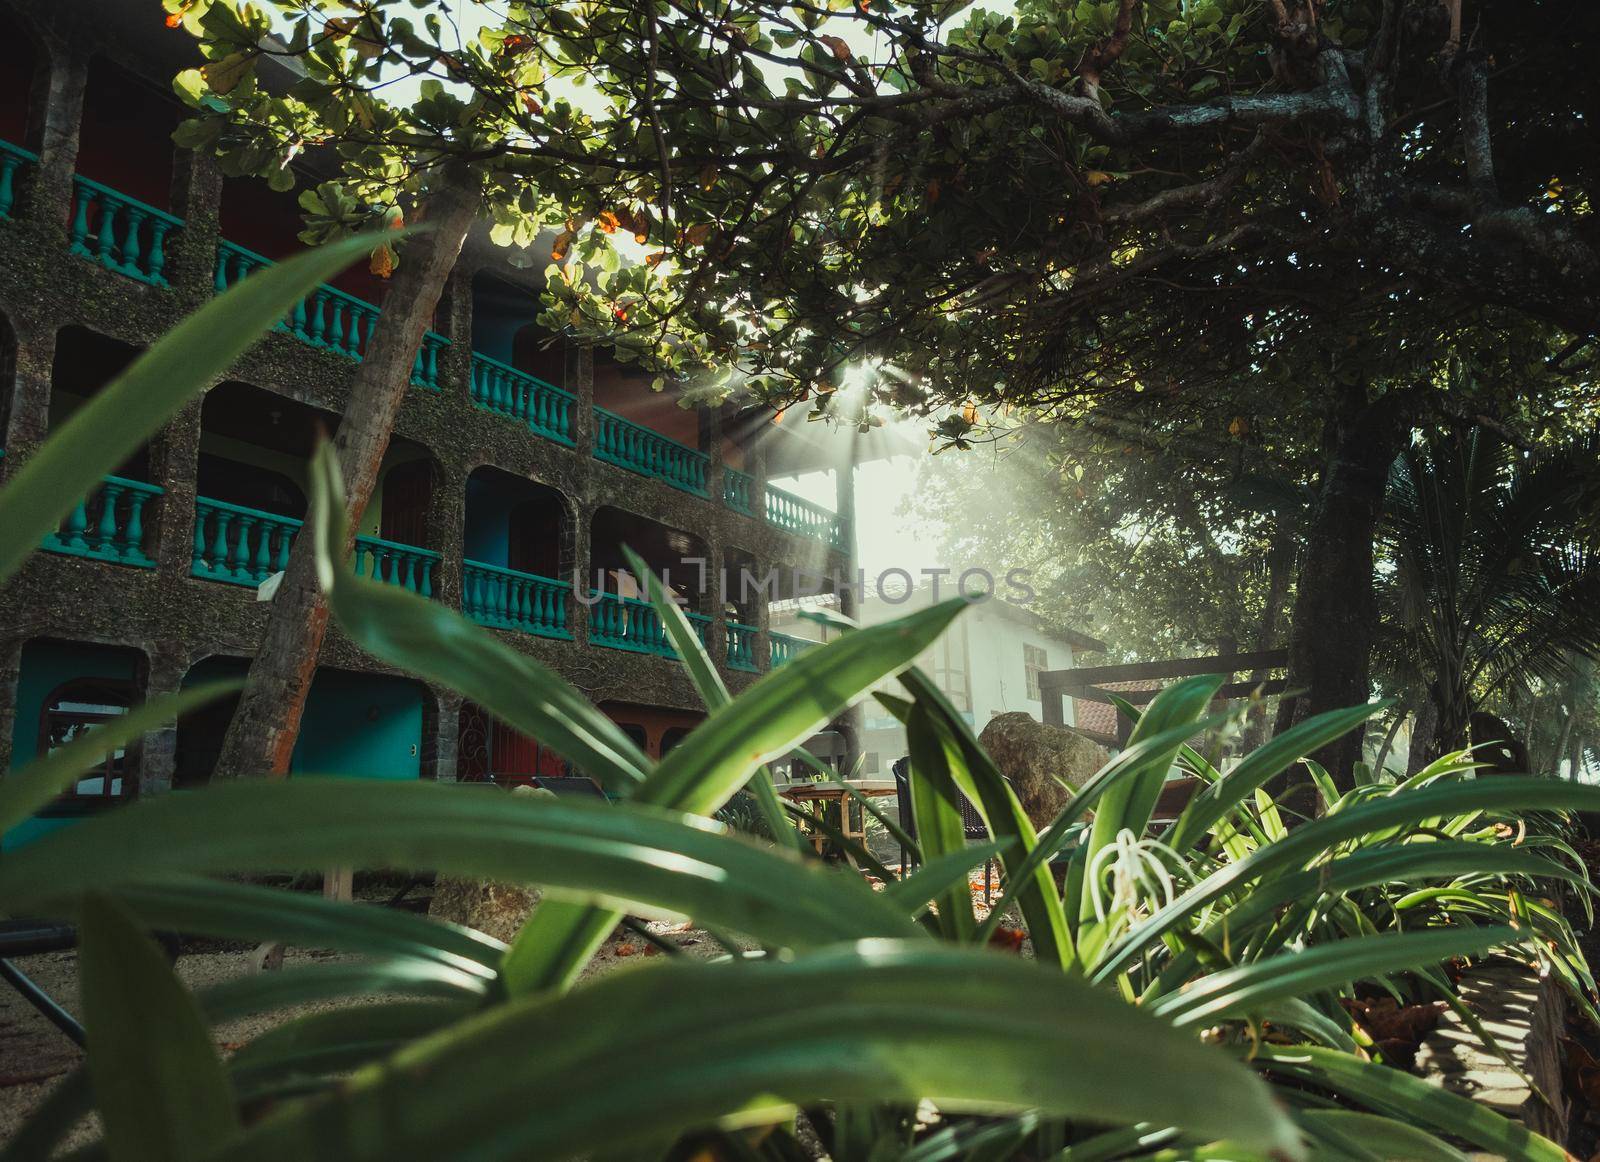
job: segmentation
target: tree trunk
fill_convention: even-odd
[[[1359,705],[1370,700],[1370,654],[1376,630],[1376,601],[1373,584],[1375,538],[1390,468],[1409,429],[1410,393],[1390,392],[1369,403],[1364,386],[1347,389],[1326,430],[1327,463],[1306,534],[1291,621],[1287,689],[1302,692],[1280,705],[1279,729],[1327,711]],[[1354,766],[1360,759],[1364,730],[1357,728],[1315,754],[1341,791],[1354,786]],[[1304,793],[1288,805],[1307,814],[1316,797],[1302,771],[1299,775]]]
[[[1438,756],[1436,734],[1438,719],[1437,702],[1430,689],[1419,705],[1415,718],[1407,767],[1407,776],[1417,774]]]
[[[410,241],[371,335],[365,358],[356,371],[349,402],[333,439],[344,481],[349,534],[344,551],[351,554],[355,534],[373,491],[397,414],[409,389],[415,356],[479,205],[475,187],[467,180],[447,178],[441,190],[429,196],[416,216],[430,227]],[[213,777],[286,776],[328,622],[328,608],[316,578],[314,544],[308,533],[297,538],[282,582],[272,602],[267,628],[227,732]]]

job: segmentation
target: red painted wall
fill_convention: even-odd
[[[163,210],[170,209],[173,145],[170,135],[183,118],[183,110],[178,101],[99,57],[89,67],[76,172]]]
[[[702,713],[625,703],[609,702],[600,704],[600,709],[611,719],[624,727],[633,726],[643,730],[646,738],[645,750],[652,759],[658,759],[662,756],[661,746],[664,735],[676,728],[691,729],[705,719]]]
[[[297,197],[305,189],[304,178],[293,190],[281,193],[272,190],[261,177],[229,178],[224,183],[220,214],[220,226],[223,237],[270,259],[280,260],[306,249],[297,234],[305,227]],[[356,262],[329,282],[339,289],[380,306],[389,283],[371,274],[365,260]]]

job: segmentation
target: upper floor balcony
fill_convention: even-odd
[[[847,543],[845,523],[836,513],[769,484],[762,489],[742,465],[742,450],[726,442],[719,474],[696,413],[646,389],[618,367],[596,368],[590,426],[593,458],[763,522],[776,529],[841,551]],[[412,367],[410,385],[425,392],[463,391],[475,407],[516,421],[532,438],[576,450],[578,394],[551,379],[563,377],[563,350],[541,351],[511,324],[526,332],[534,308],[530,298],[508,307],[502,291],[482,290],[474,279],[474,314],[465,384],[447,383],[444,355],[459,340],[432,329],[426,331]],[[187,224],[172,212],[81,173],[75,178],[68,244],[69,255],[158,290],[171,286],[173,244]],[[382,283],[359,272],[311,291],[276,325],[276,331],[306,346],[352,363],[361,362],[381,311]],[[224,235],[216,242],[209,282],[219,294],[275,261],[261,251]],[[289,221],[274,226],[259,210],[260,190],[241,198],[237,212],[220,215],[224,231],[233,220],[250,221],[251,240],[282,255],[296,248]],[[17,192],[38,160],[30,151],[0,139],[0,220],[17,206]],[[125,506],[132,503],[123,493],[114,498]]]

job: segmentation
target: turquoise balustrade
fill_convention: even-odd
[[[433,597],[433,576],[440,558],[438,553],[374,537],[359,536],[355,539],[354,569],[355,575],[398,586],[424,597]]]
[[[686,611],[685,616],[695,631],[701,645],[709,651],[711,623],[712,619],[708,616]],[[678,655],[676,649],[669,646],[672,650],[673,657]]]
[[[648,601],[591,592],[589,641],[596,645],[671,658],[676,657],[659,617]]]
[[[306,344],[357,361],[363,360],[381,309],[371,303],[323,283],[295,305],[275,329],[289,333]],[[219,242],[214,273],[214,289],[219,295],[256,270],[274,265],[273,261],[225,239]],[[440,387],[439,356],[450,340],[432,331],[425,332],[415,359],[411,379],[414,385],[435,390]]]
[[[570,639],[569,599],[571,588],[570,583],[466,559],[463,574],[463,611],[468,618],[482,625],[515,630],[551,638]]]
[[[699,496],[710,496],[707,486],[709,457],[597,406],[594,410],[596,421],[594,457],[646,476],[662,479],[672,486]]]
[[[444,348],[450,345],[450,340],[428,329],[424,334],[416,356],[410,382],[414,385],[436,391],[441,389],[439,369],[439,360]]]
[[[766,518],[769,523],[786,531],[822,540],[838,550],[844,547],[844,524],[835,513],[792,494],[768,485],[765,490],[766,506]]]
[[[10,219],[15,206],[19,174],[25,166],[37,164],[37,154],[0,139],[0,218]]]
[[[728,644],[727,659],[730,668],[748,672],[757,672],[756,648],[758,637],[758,631],[756,627],[729,621],[727,625]]]
[[[471,363],[471,397],[477,406],[522,421],[535,433],[568,446],[573,446],[572,419],[575,396],[543,380],[479,353],[473,353]]]
[[[164,489],[147,483],[108,475],[98,487],[77,504],[57,531],[45,537],[41,546],[49,551],[136,567],[152,568],[156,563],[146,550],[145,513],[151,499],[162,495]]]
[[[727,466],[724,470],[724,484],[723,499],[726,506],[735,511],[751,516],[756,515],[753,502],[754,478],[748,474]]]
[[[303,522],[297,519],[201,497],[197,498],[191,573],[194,577],[254,587],[287,567],[292,544]]]
[[[72,219],[69,248],[72,253],[99,263],[108,269],[145,283],[163,287],[168,285],[165,275],[167,241],[171,233],[183,227],[181,219],[84,177],[75,176],[76,201]]]
[[[775,669],[817,643],[811,640],[778,633],[770,633],[770,666]]]

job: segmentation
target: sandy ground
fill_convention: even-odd
[[[9,986],[0,986],[0,1140],[8,1139],[16,1128],[62,1076],[83,1061],[78,1048]],[[75,950],[17,958],[14,963],[64,1007],[81,1019]],[[178,975],[192,991],[249,973],[250,957],[246,951],[185,954],[177,960]],[[237,1047],[293,1015],[314,1010],[306,1006],[292,1014],[278,1013],[228,1022],[216,1028],[218,1042],[226,1051]],[[336,959],[332,954],[291,950],[285,955],[286,968]],[[92,1136],[92,1127],[85,1126],[73,1140],[76,1145]]]

